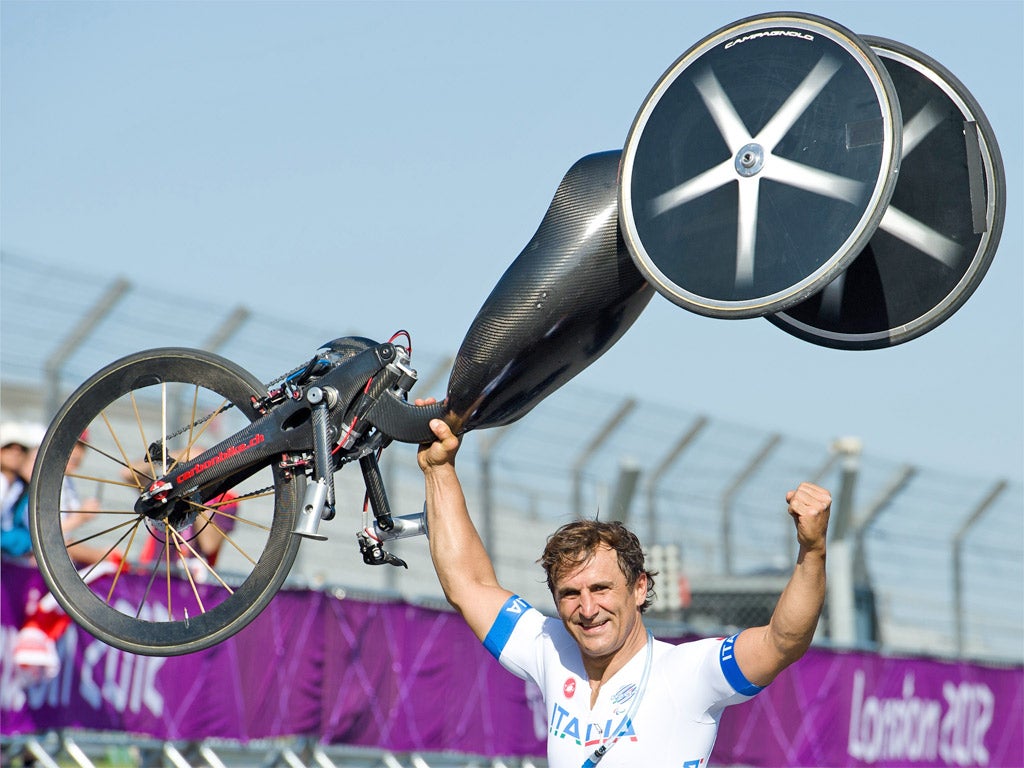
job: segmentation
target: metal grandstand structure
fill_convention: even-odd
[[[573,385],[538,405],[538,417],[469,436],[459,457],[469,500],[499,570],[526,584],[523,595],[543,606],[548,599],[535,562],[545,537],[557,523],[599,509],[629,520],[643,540],[664,545],[651,553],[661,565],[660,616],[705,627],[732,611],[710,610],[701,595],[718,594],[717,602],[772,592],[788,572],[792,546],[788,519],[766,511],[763,502],[783,483],[810,477],[838,490],[832,535],[852,546],[858,589],[873,593],[875,629],[836,640],[835,615],[820,639],[884,651],[1019,662],[1024,656],[1019,640],[1024,624],[1024,502],[1020,480],[961,476],[861,452],[855,443],[816,444],[787,435],[766,433],[719,417]],[[2,254],[2,417],[45,421],[74,386],[111,360],[141,349],[167,345],[205,347],[237,361],[266,381],[289,369],[326,340],[360,330],[302,324],[234,307],[176,297],[172,302],[118,278],[51,268],[44,263]],[[422,541],[400,542],[414,577],[398,569],[365,567],[359,560],[352,540],[359,518],[341,515],[326,529],[330,542],[303,546],[293,575],[297,582],[413,600],[441,601]],[[394,445],[386,452],[383,467],[397,514],[419,511],[423,492],[411,446]],[[450,351],[416,350],[421,390],[435,393],[443,384],[451,364]],[[353,510],[362,508],[361,480],[339,472],[339,499]],[[169,326],[160,319],[187,312],[198,322]],[[605,439],[615,422],[614,440]],[[38,301],[44,286],[48,301]]]
[[[960,476],[863,452],[854,440],[821,445],[788,435],[762,432],[720,417],[572,385],[543,401],[527,430],[516,424],[470,436],[459,457],[469,502],[501,576],[538,607],[550,603],[536,559],[546,535],[559,523],[598,508],[630,522],[650,548],[660,578],[654,623],[674,631],[713,632],[766,619],[788,573],[794,549],[788,517],[764,509],[781,484],[809,477],[839,491],[834,509],[833,546],[848,548],[852,586],[849,606],[830,595],[818,642],[838,647],[1019,665],[1024,655],[1024,492],[1020,479]],[[74,386],[111,360],[145,348],[170,345],[208,348],[236,361],[267,382],[286,371],[325,341],[360,329],[304,325],[250,310],[179,297],[171,301],[119,278],[66,269],[4,253],[0,297],[0,418],[45,421]],[[338,474],[339,517],[323,529],[330,541],[303,544],[292,575],[295,585],[443,606],[424,540],[401,541],[396,549],[411,570],[363,566],[354,541],[362,499],[361,479]],[[489,760],[452,762],[446,757],[341,754],[302,744],[269,747],[266,765],[514,765]],[[395,445],[385,453],[383,471],[398,515],[420,510],[423,483],[410,446]],[[450,350],[416,350],[422,391],[436,394],[451,367]],[[194,763],[173,745],[158,745],[173,765],[231,765],[231,745],[187,745],[213,751]],[[75,738],[33,742],[45,754],[74,753]],[[203,322],[170,325],[161,320],[185,312]],[[612,421],[617,425],[614,442],[603,439]]]

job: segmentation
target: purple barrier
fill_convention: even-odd
[[[885,657],[866,653],[839,653],[813,649],[750,703],[725,714],[714,754],[719,761],[768,766],[965,766],[1024,767],[1024,670],[1019,666],[1002,668],[919,659]]]
[[[323,741],[400,750],[443,750],[510,755],[544,754],[543,733],[536,735],[523,684],[495,663],[456,614],[395,603],[373,603],[336,598],[316,591],[281,591],[255,622],[236,636],[211,649],[186,656],[164,658],[137,656],[110,647],[72,625],[58,643],[63,668],[55,681],[24,690],[11,662],[13,647],[30,590],[46,590],[38,571],[4,562],[0,595],[2,638],[0,658],[0,708],[4,735],[66,727],[127,731],[161,739],[194,740],[219,737],[245,740],[296,734],[317,734]],[[141,589],[146,579],[124,575],[114,597]],[[94,587],[105,590],[110,584],[101,578]]]
[[[67,727],[135,732],[163,739],[230,738],[244,740],[295,734],[315,734],[323,741],[399,750],[448,751],[512,756],[544,754],[545,716],[536,690],[499,668],[456,615],[402,604],[361,602],[310,591],[283,591],[248,629],[213,649],[184,657],[150,658],[121,653],[72,626],[60,641],[62,673],[51,683],[23,690],[11,664],[11,651],[29,590],[43,587],[37,571],[5,563],[2,567],[0,673],[0,710],[4,735]],[[1024,766],[1024,669],[813,650],[754,700],[725,712],[712,763],[769,766]]]

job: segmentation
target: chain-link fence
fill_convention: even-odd
[[[578,515],[625,518],[648,545],[659,579],[654,619],[688,631],[704,632],[765,622],[796,556],[792,525],[780,501],[783,490],[806,478],[834,489],[832,582],[850,598],[839,603],[831,592],[819,641],[878,650],[1015,662],[1024,659],[1024,494],[1020,480],[954,475],[866,453],[851,439],[824,446],[788,435],[761,432],[722,417],[570,385],[551,396],[519,423],[468,435],[459,460],[469,503],[503,580],[540,608],[551,604],[536,559],[553,527]],[[170,345],[208,348],[236,361],[266,382],[295,366],[331,337],[366,332],[176,297],[83,270],[77,273],[4,253],[0,301],[2,418],[47,420],[72,387],[112,360],[145,348]],[[370,595],[383,593],[440,604],[441,596],[422,539],[395,544],[411,570],[363,566],[354,539],[363,492],[360,476],[343,470],[337,477],[340,515],[321,529],[332,541],[304,544],[292,575],[297,581]],[[424,493],[411,446],[395,445],[386,452],[381,466],[397,515],[419,512]],[[419,391],[437,394],[450,371],[451,352],[417,349],[414,362],[420,373]]]

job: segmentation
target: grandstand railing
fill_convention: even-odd
[[[877,651],[1020,663],[1024,649],[1024,488],[1019,478],[961,476],[871,454],[842,436],[820,444],[790,435],[767,433],[717,416],[569,385],[542,402],[533,417],[501,429],[470,434],[459,456],[469,502],[502,578],[540,608],[550,603],[536,559],[549,532],[575,515],[597,513],[625,519],[649,545],[660,574],[654,617],[684,630],[728,627],[764,616],[791,566],[794,550],[790,520],[771,501],[787,483],[811,478],[835,490],[833,546],[850,564],[837,572],[839,557],[830,559],[830,578],[842,599],[831,593],[818,642]],[[113,359],[144,348],[169,345],[211,348],[269,381],[331,337],[366,333],[357,328],[326,327],[186,298],[163,299],[121,280],[86,271],[76,272],[4,253],[0,265],[0,418],[45,420],[76,384]],[[293,575],[294,582],[416,600],[442,600],[423,541],[409,540],[398,545],[411,571],[363,566],[353,542],[363,495],[360,479],[338,473],[339,516],[324,528],[331,541],[303,545]],[[420,510],[424,493],[411,446],[394,446],[385,453],[383,470],[397,513]],[[422,391],[436,394],[451,366],[451,352],[416,349]],[[155,319],[184,313],[195,321],[170,328]],[[617,419],[613,442],[601,438],[607,431],[594,414]]]

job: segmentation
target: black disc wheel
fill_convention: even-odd
[[[767,316],[773,324],[806,341],[833,348],[859,350],[889,347],[917,338],[945,321],[969,299],[986,273],[1000,239],[1005,212],[1005,173],[994,133],[979,105],[964,85],[942,65],[917,50],[891,40],[865,37],[891,74],[904,118],[901,167],[894,194],[874,236],[853,263],[817,294],[779,314]]]
[[[620,218],[625,239],[638,268],[663,295],[686,309],[712,317],[743,318],[778,312],[818,291],[855,258],[875,230],[891,197],[899,165],[902,121],[891,78],[869,45],[849,30],[821,17],[792,13],[755,16],[724,27],[696,44],[671,66],[646,98],[628,134],[621,167]]]
[[[109,645],[134,653],[169,656],[192,652],[214,645],[239,631],[258,615],[281,586],[296,556],[299,538],[291,533],[299,510],[303,480],[291,477],[276,465],[241,470],[215,488],[199,486],[158,514],[141,514],[135,509],[141,493],[177,462],[187,460],[229,438],[256,418],[250,397],[265,394],[258,379],[220,356],[196,350],[169,348],[138,353],[112,363],[80,386],[57,413],[40,448],[31,483],[30,522],[35,556],[43,576],[56,600],[81,627]]]

